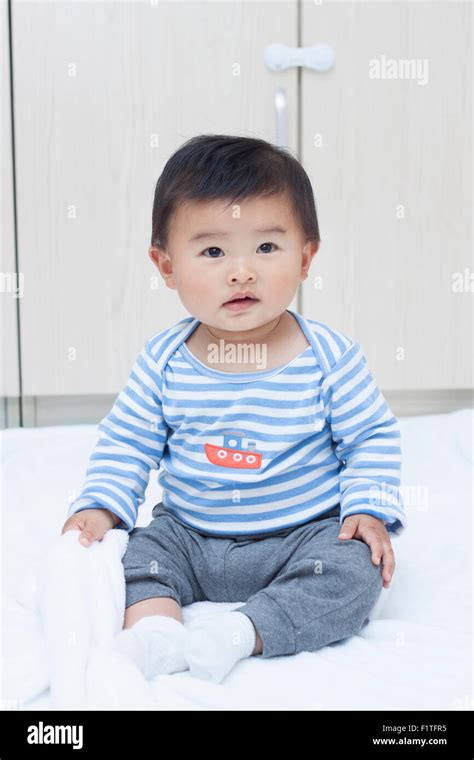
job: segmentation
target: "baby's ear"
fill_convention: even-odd
[[[154,246],[149,247],[149,256],[153,263],[158,269],[167,287],[175,290],[177,289],[174,276],[172,261],[169,253],[165,249]]]
[[[166,255],[165,251],[161,247],[155,246],[149,246],[148,254],[153,263],[158,266],[158,261],[162,260]]]
[[[303,280],[307,278],[312,261],[314,257],[318,251],[320,246],[320,242],[313,242],[308,240],[305,245],[303,249],[303,262],[301,270],[301,279]]]
[[[160,247],[154,246],[150,246],[148,253],[149,256],[154,265],[158,268],[164,277],[171,272],[171,258],[167,251]]]
[[[311,259],[312,260],[319,250],[320,246],[320,241],[316,242],[309,240],[308,240],[304,246],[304,250],[309,252]]]

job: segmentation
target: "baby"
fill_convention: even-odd
[[[389,532],[403,532],[407,521],[399,489],[401,458],[399,425],[374,381],[359,343],[323,322],[307,318],[288,308],[321,243],[312,186],[306,172],[292,154],[263,140],[237,136],[203,135],[188,140],[167,162],[155,188],[150,256],[168,287],[176,290],[190,316],[152,336],[145,344],[109,414],[99,424],[100,437],[92,453],[83,490],[70,507],[62,532],[78,529],[85,547],[112,528],[128,530],[130,538],[123,558],[126,592],[124,625],[113,645],[148,677],[186,670],[197,677],[220,683],[239,660],[254,655],[266,658],[315,650],[359,632],[384,587],[388,587],[395,567]],[[147,527],[134,527],[151,473],[161,465],[162,496]],[[239,607],[183,623],[182,607],[200,601],[244,603]]]

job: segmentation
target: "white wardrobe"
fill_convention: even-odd
[[[92,423],[108,411],[145,339],[187,315],[175,291],[167,289],[148,257],[154,185],[167,159],[187,138],[200,133],[227,133],[281,140],[300,158],[313,183],[323,244],[292,307],[349,334],[362,345],[376,379],[396,414],[435,412],[472,405],[473,371],[473,271],[471,230],[472,136],[471,5],[467,2],[341,2],[294,0],[97,2],[58,0],[1,0],[1,195],[2,426]],[[289,47],[290,67],[272,71],[263,59],[266,48],[277,42]],[[317,44],[330,46],[336,58],[323,72],[311,67],[306,50]]]

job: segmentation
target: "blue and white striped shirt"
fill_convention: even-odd
[[[250,373],[226,373],[205,365],[192,354],[184,343],[200,322],[191,316],[149,338],[136,360],[127,382],[99,426],[99,439],[91,455],[82,492],[69,508],[68,515],[89,507],[107,508],[122,519],[117,527],[133,530],[149,479],[150,470],[161,468],[158,481],[163,490],[162,503],[180,522],[212,535],[266,534],[305,523],[340,504],[340,523],[351,514],[366,513],[381,518],[389,531],[400,533],[407,525],[400,489],[401,450],[399,424],[373,379],[360,345],[326,324],[288,310],[298,322],[310,344],[307,349],[284,366]]]

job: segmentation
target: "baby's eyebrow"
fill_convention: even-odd
[[[255,232],[263,234],[272,233],[280,233],[284,234],[288,231],[287,230],[279,226],[275,226],[275,227],[264,229],[259,229],[255,230]]]
[[[229,233],[225,231],[214,231],[212,232],[202,232],[198,233],[189,239],[189,242],[191,242],[206,238],[221,237],[227,236]],[[253,231],[260,234],[277,233],[285,234],[287,230],[279,226],[263,229],[257,229]]]

